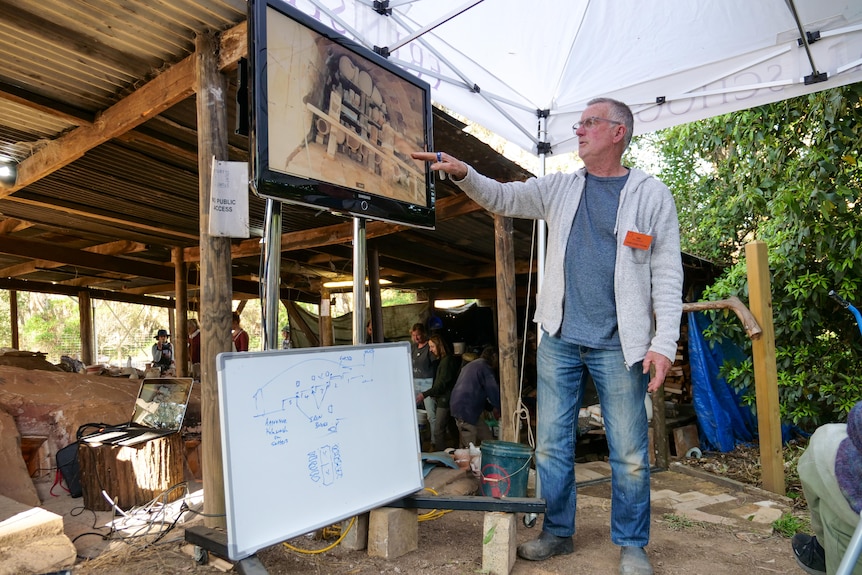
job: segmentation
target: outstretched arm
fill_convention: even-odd
[[[456,158],[444,152],[415,152],[411,154],[412,158],[422,161],[431,162],[430,169],[434,171],[442,171],[451,176],[456,180],[460,180],[467,176],[467,165]]]

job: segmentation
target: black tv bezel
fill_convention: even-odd
[[[364,190],[355,189],[332,182],[296,176],[271,169],[269,161],[268,82],[267,57],[267,8],[273,8],[278,13],[347,50],[374,66],[421,90],[423,102],[423,128],[426,150],[433,150],[432,109],[429,84],[393,64],[379,55],[331,29],[282,0],[248,0],[249,150],[250,181],[253,192],[261,197],[328,211],[334,214],[377,220],[434,230],[436,195],[433,175],[426,162],[424,172],[425,205],[421,205]]]

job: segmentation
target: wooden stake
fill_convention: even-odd
[[[772,310],[771,289],[767,248],[763,241],[755,241],[745,245],[751,311],[762,330],[761,337],[752,340],[753,357],[762,477],[762,485],[764,489],[783,495],[785,491],[777,377],[775,339]]]

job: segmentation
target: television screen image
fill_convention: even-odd
[[[364,217],[426,227],[434,226],[434,181],[425,163],[411,159],[410,152],[431,148],[431,112],[428,85],[289,6],[275,0],[261,2],[266,11],[252,7],[251,42],[253,90],[252,136],[255,140],[252,178],[260,195]]]

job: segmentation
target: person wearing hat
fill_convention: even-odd
[[[153,344],[151,349],[153,361],[152,363],[153,367],[158,367],[161,375],[165,375],[171,368],[174,362],[172,344],[167,341],[170,336],[167,331],[163,329],[159,329],[155,338],[157,342]]]
[[[836,572],[859,521],[862,510],[862,402],[858,402],[851,410],[846,424],[836,423],[821,426],[812,435],[807,448],[798,461],[797,470],[809,508],[814,535],[799,533],[794,536],[791,546],[799,566],[810,575],[831,574]],[[862,575],[862,566],[858,562],[852,571],[853,575]]]
[[[287,325],[282,328],[282,349],[292,349],[291,334],[290,329]]]

